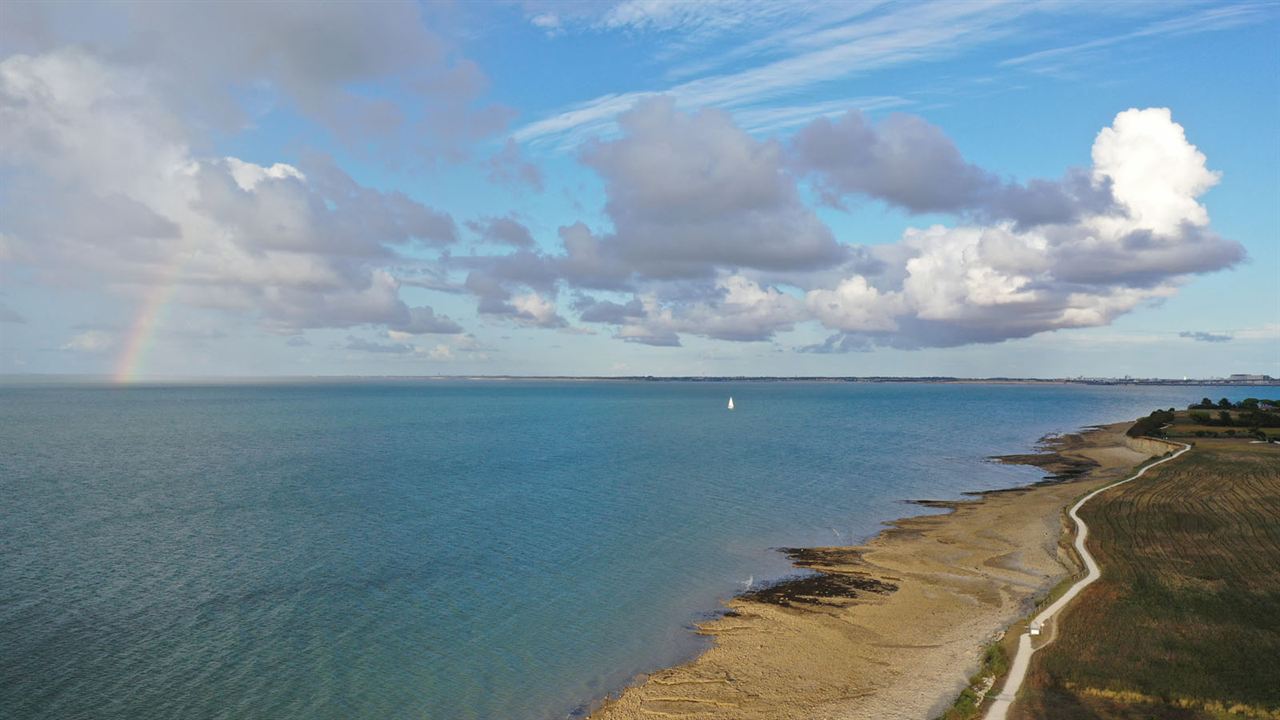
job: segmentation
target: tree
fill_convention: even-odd
[[[1225,397],[1219,400],[1218,405],[1221,408],[1228,409],[1232,407],[1232,404],[1230,400]]]
[[[1232,418],[1230,412],[1223,410],[1218,412],[1218,418],[1222,425],[1227,426],[1232,426]]]

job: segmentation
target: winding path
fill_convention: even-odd
[[[1189,444],[1173,443],[1182,445],[1181,449],[1166,457],[1143,467],[1132,476],[1095,490],[1079,500],[1070,510],[1069,514],[1076,524],[1077,534],[1074,546],[1088,569],[1086,576],[1072,586],[1053,603],[1033,618],[1032,623],[1043,627],[1044,623],[1061,610],[1080,592],[1100,577],[1100,568],[1085,546],[1088,528],[1078,514],[1081,507],[1095,496],[1105,491],[1138,478],[1151,468],[1174,459],[1191,449]],[[996,696],[986,715],[986,720],[1004,720],[1027,674],[1031,657],[1039,648],[1032,645],[1032,637],[1027,631],[1020,636],[1018,647],[1006,682],[1000,693]],[[1051,640],[1043,644],[1048,645]]]

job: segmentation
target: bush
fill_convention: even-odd
[[[1130,437],[1154,436],[1163,437],[1164,433],[1162,427],[1167,424],[1172,423],[1174,419],[1174,413],[1166,410],[1155,410],[1147,417],[1139,419],[1126,433]]]

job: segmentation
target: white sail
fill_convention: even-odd
[[[726,407],[730,410],[734,410],[734,402],[732,397],[730,397],[728,401],[728,406]]]

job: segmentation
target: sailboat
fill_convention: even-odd
[[[728,401],[727,409],[729,410],[733,410],[734,408],[734,402],[732,396],[731,396]]]

